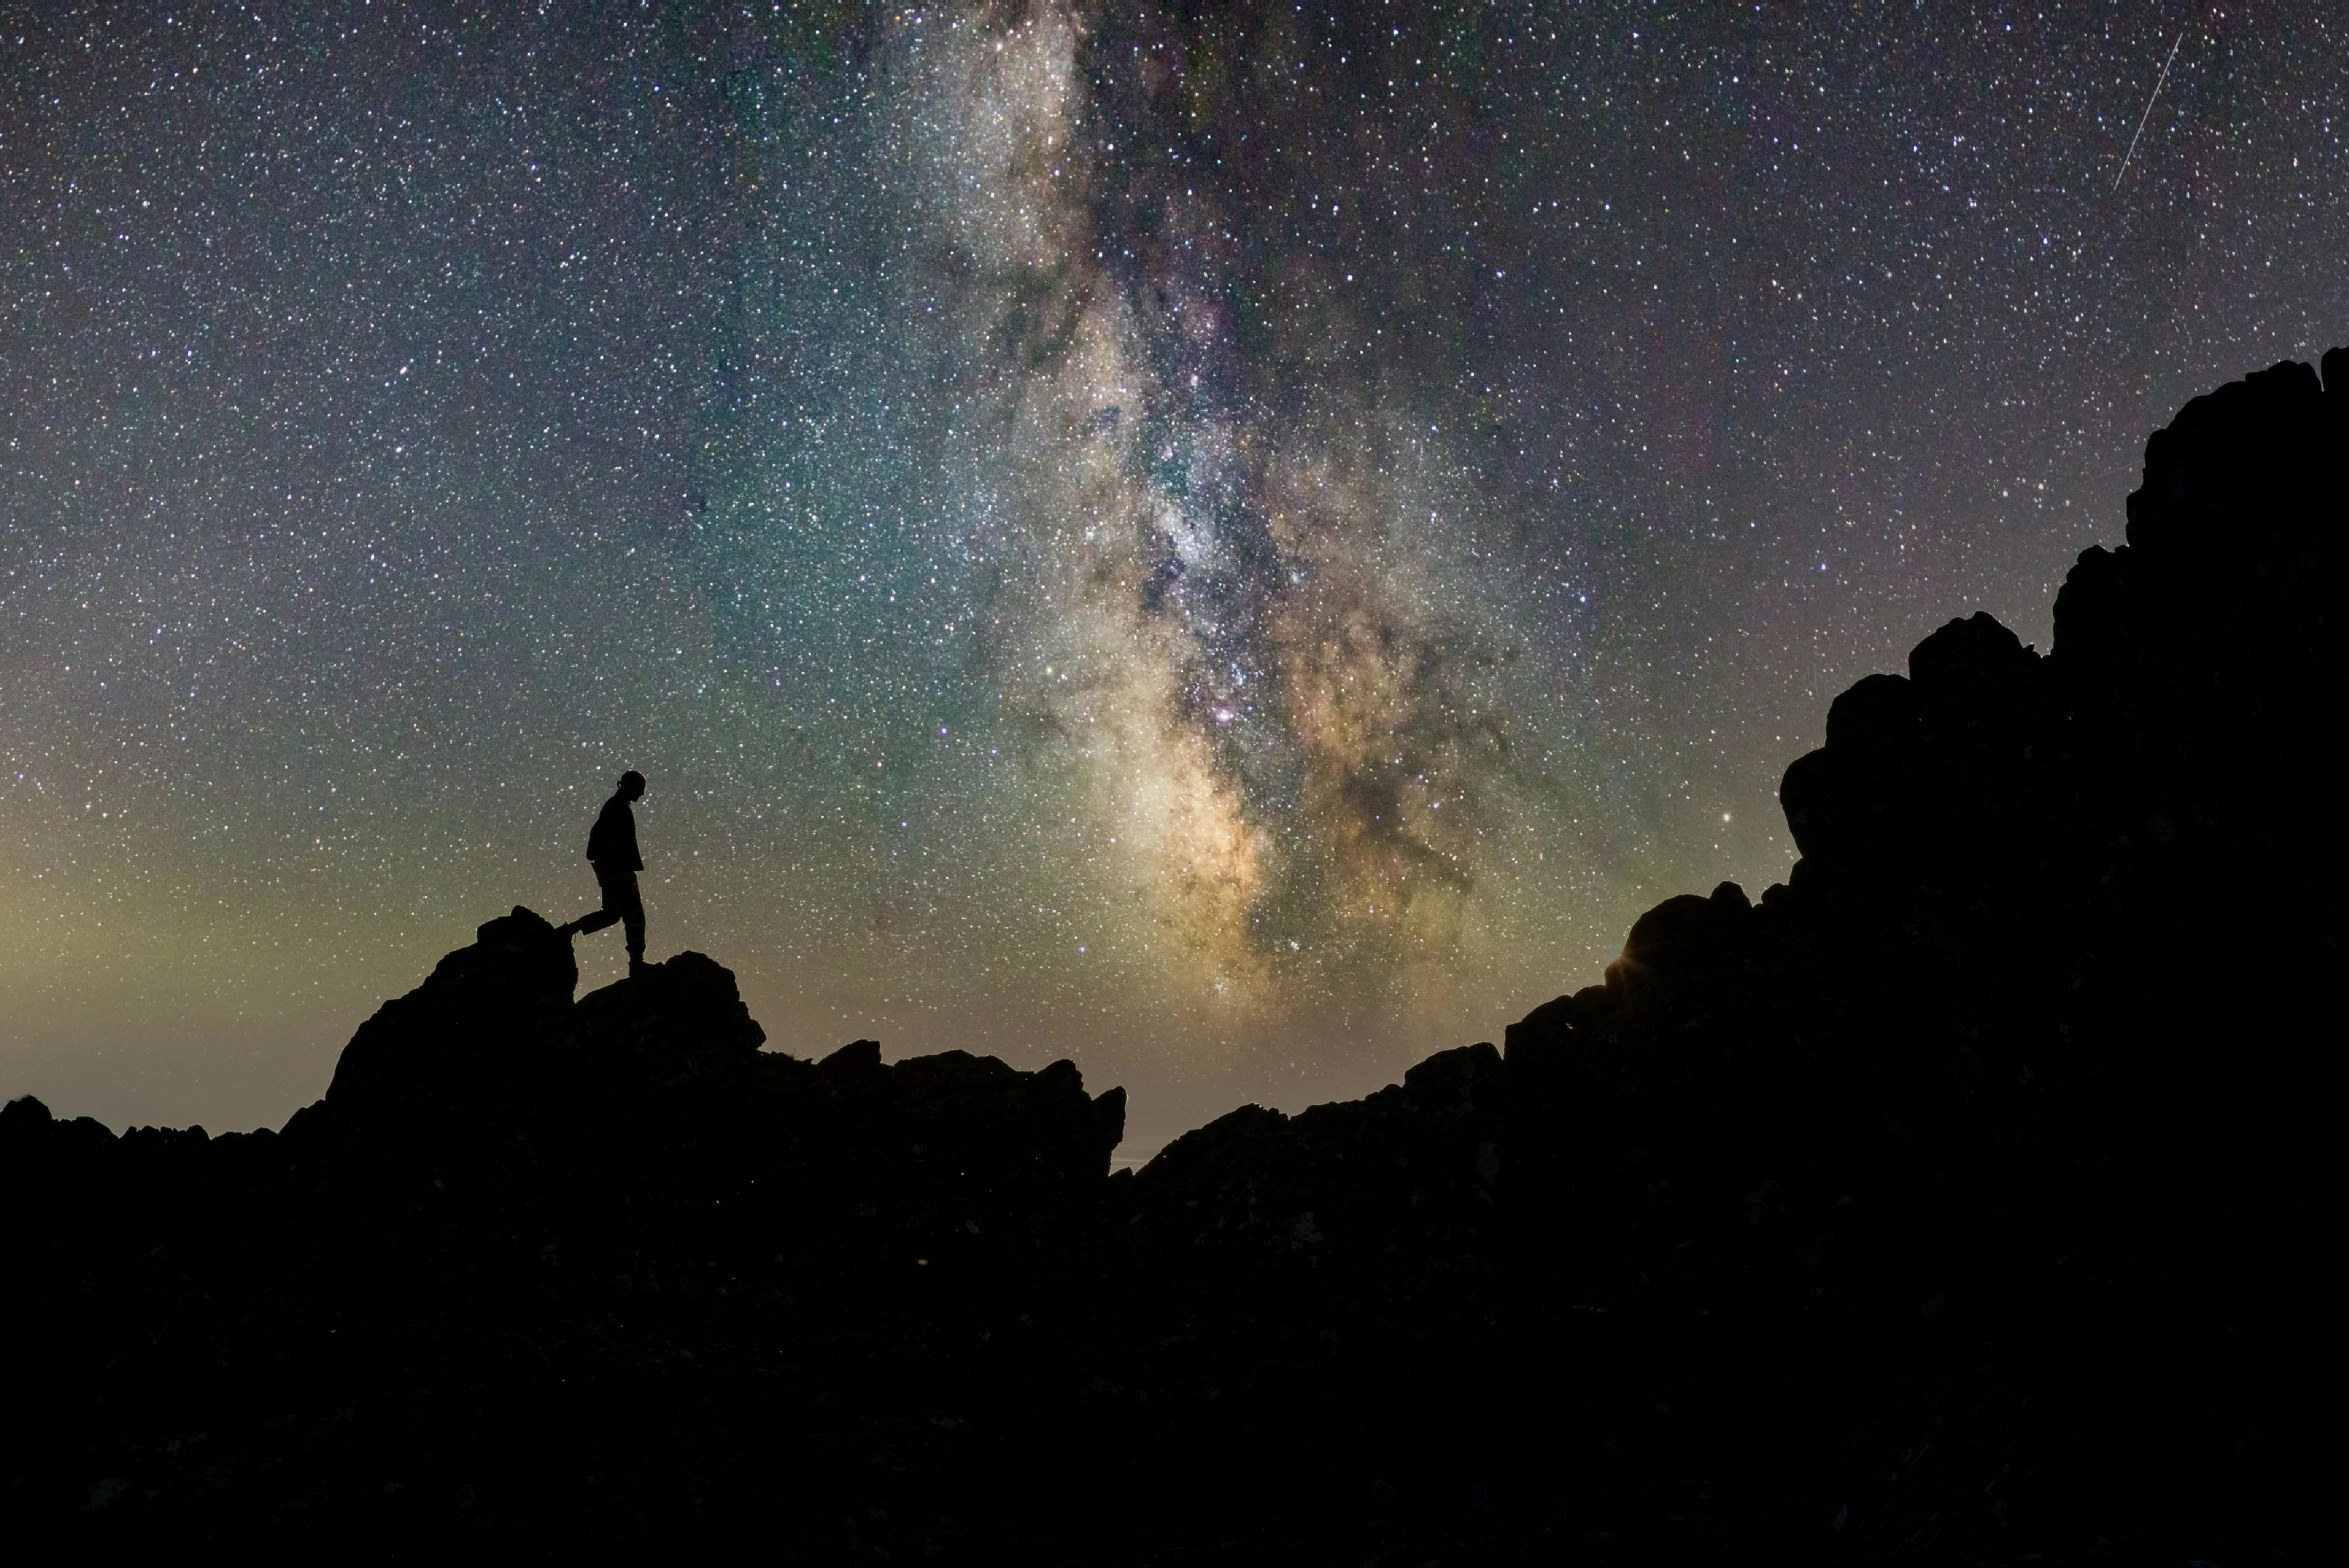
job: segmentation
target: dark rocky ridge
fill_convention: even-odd
[[[1803,857],[1785,887],[1671,899],[1641,918],[1604,983],[1542,1006],[1491,1044],[1438,1054],[1381,1094],[1292,1116],[1247,1107],[1175,1142],[1138,1175],[1107,1175],[1123,1097],[1088,1097],[1068,1063],[1030,1074],[958,1053],[886,1065],[868,1041],[811,1064],[766,1053],[725,969],[694,953],[576,1001],[567,946],[518,909],[361,1027],[324,1098],[275,1134],[111,1133],[20,1099],[0,1114],[12,1376],[0,1495],[7,1530],[156,1544],[285,1533],[387,1556],[463,1541],[523,1552],[733,1536],[784,1560],[1313,1561],[2310,1561],[2330,1536],[2318,1418],[2333,1403],[2323,1269],[2343,856],[2326,808],[2344,685],[2342,538],[2349,511],[2349,352],[2280,367],[2196,401],[2151,442],[2124,549],[2084,554],[2058,599],[2054,651],[2039,656],[1985,616],[1954,622],[1832,705],[1825,746],[1790,767],[1781,796]]]

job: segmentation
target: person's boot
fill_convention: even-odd
[[[631,978],[642,977],[648,973],[651,966],[647,964],[641,953],[631,953],[629,957],[629,974]]]

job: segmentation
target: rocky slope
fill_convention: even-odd
[[[1671,899],[1641,918],[1606,978],[1372,1096],[1291,1117],[1249,1106],[1175,1142],[1137,1175],[1109,1175],[1123,1096],[957,1053],[885,1065],[869,1041],[809,1064],[765,1051],[725,969],[694,953],[577,1000],[568,946],[519,908],[360,1028],[325,1098],[272,1135],[105,1129],[19,1099],[0,1113],[11,1397],[0,1452],[0,1519],[16,1538],[63,1531],[98,1544],[305,1536],[373,1556],[476,1543],[522,1553],[729,1538],[784,1560],[1317,1561],[2301,1561],[2322,1551],[2320,1414],[2331,1404],[2323,1267],[2343,854],[2327,809],[2344,687],[2349,352],[2199,398],[2150,444],[2124,547],[2080,558],[2043,657],[1985,616],[1954,622],[1832,705],[1825,746],[1789,768],[1781,796],[1802,856],[1786,886]]]

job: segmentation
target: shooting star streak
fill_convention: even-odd
[[[2165,82],[2169,70],[2182,44],[2185,29],[2182,29],[2164,63],[2135,131],[2116,177],[2112,192],[2117,193],[2154,105]]]

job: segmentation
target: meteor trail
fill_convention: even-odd
[[[2117,193],[2136,146],[2164,83],[2168,72],[2182,43],[2185,29],[2181,29],[2160,71],[2118,172],[2112,190]]]

